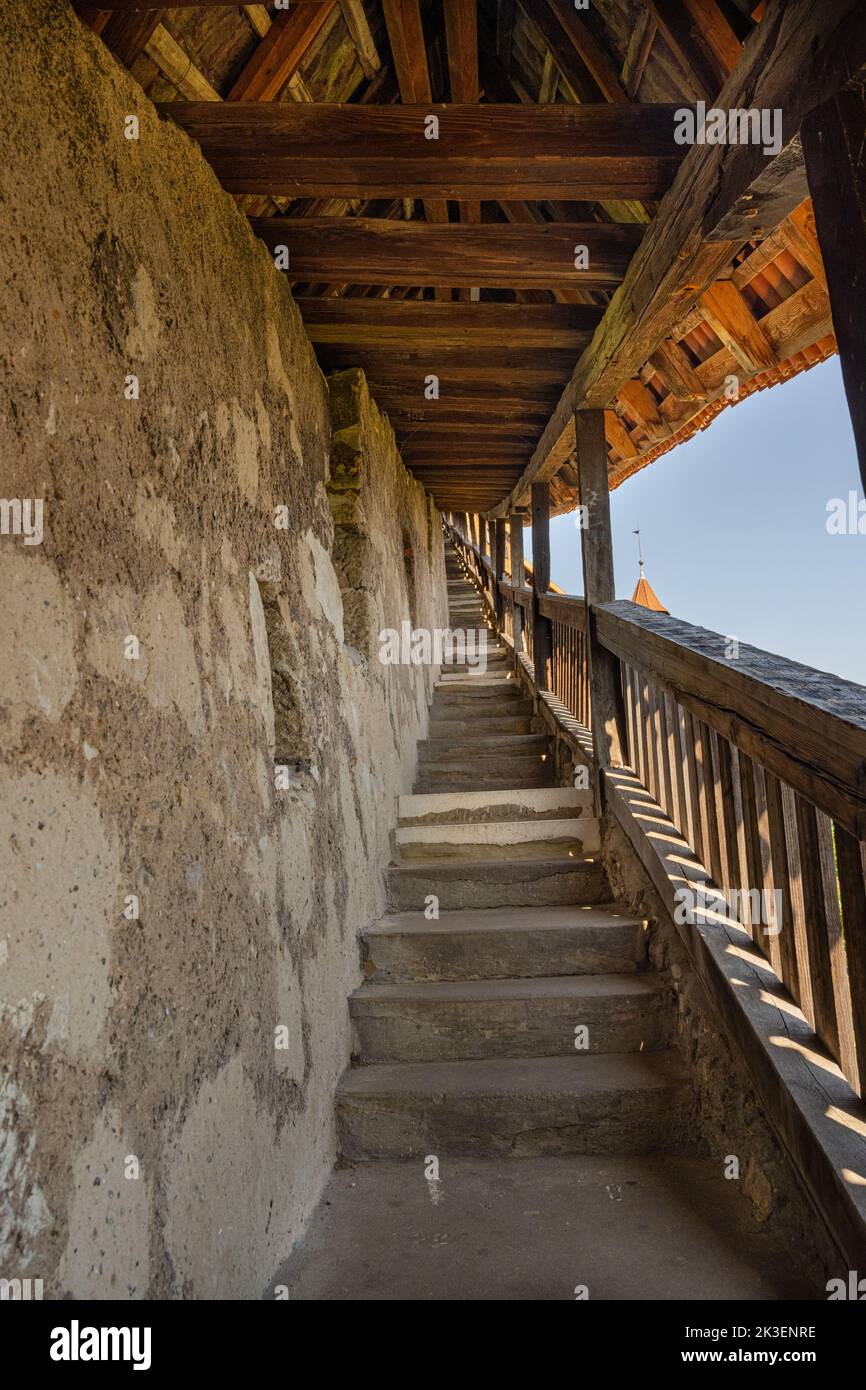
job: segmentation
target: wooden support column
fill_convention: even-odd
[[[550,510],[549,485],[545,482],[532,484],[531,491],[533,590],[533,651],[536,685],[539,690],[549,690],[551,677],[552,633],[550,620],[540,613],[539,598],[548,591],[550,582],[549,514]]]
[[[575,412],[575,423],[580,503],[586,508],[587,526],[581,531],[584,589],[587,617],[588,653],[592,723],[596,768],[626,766],[628,762],[623,699],[618,659],[598,642],[594,606],[614,601],[615,596],[604,410],[593,409]],[[596,796],[597,802],[601,781],[597,776]]]
[[[863,487],[866,492],[866,339],[862,328],[866,319],[866,114],[866,90],[861,82],[814,109],[805,119],[802,128],[802,145],[828,287],[845,388],[852,420]]]
[[[494,521],[494,559],[495,577],[494,602],[497,622],[497,626],[502,629],[504,618],[504,601],[499,587],[500,583],[505,577],[506,525],[505,518]]]
[[[472,521],[471,536],[474,542],[476,549],[481,550],[481,516],[477,513],[472,514]]]
[[[524,552],[523,547],[523,517],[517,513],[513,513],[508,517],[511,564],[511,583],[516,588],[522,588],[525,583]],[[524,651],[523,634],[523,609],[515,598],[513,602],[513,636],[515,652]]]

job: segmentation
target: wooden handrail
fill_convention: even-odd
[[[586,631],[586,613],[585,602],[582,596],[578,596],[549,592],[539,597],[539,609],[543,615],[564,625],[582,631]]]
[[[866,838],[866,688],[741,643],[735,657],[725,655],[731,639],[623,600],[594,608],[599,641],[624,662],[660,684],[680,704],[860,839]]]

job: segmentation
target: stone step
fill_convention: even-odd
[[[469,710],[492,710],[495,705],[513,701],[519,703],[522,712],[531,705],[516,680],[488,679],[478,676],[469,683],[450,683],[440,680],[435,683],[432,708],[438,715],[450,708],[465,708]]]
[[[543,770],[551,760],[536,748],[531,741],[540,736],[530,735],[502,736],[514,740],[522,739],[527,741],[525,749],[516,746],[509,750],[497,750],[496,746],[473,747],[473,743],[449,745],[429,753],[423,745],[419,745],[419,773],[425,775],[437,771],[447,771],[465,775],[469,786],[478,785],[477,778],[489,772],[504,776],[512,769],[525,774],[536,769]]]
[[[574,1056],[579,1041],[582,1055],[654,1051],[670,1045],[671,1009],[656,974],[594,975],[518,979],[392,984],[364,984],[350,996],[349,1007],[355,1030],[357,1060],[363,1064],[516,1057]],[[585,1034],[577,1038],[577,1028],[585,1029]]]
[[[523,734],[532,732],[532,714],[531,706],[525,715],[513,715],[495,716],[485,713],[476,718],[452,719],[431,717],[429,725],[429,735],[431,739],[435,738],[454,739],[473,734],[482,726],[488,733],[515,734]]]
[[[599,903],[610,896],[600,859],[564,857],[538,860],[479,859],[406,862],[390,866],[387,875],[390,907],[397,911],[423,910],[431,894],[437,898],[440,911],[468,908]]]
[[[486,859],[493,857],[527,858],[582,857],[601,853],[599,820],[590,817],[572,818],[557,821],[526,819],[515,821],[474,822],[404,827],[397,827],[395,842],[401,861],[461,858]]]
[[[621,912],[615,905],[605,904],[594,907],[542,907],[444,911],[437,920],[428,920],[422,911],[387,915],[362,933],[365,977],[373,982],[397,982],[500,979],[634,972],[646,962],[645,927],[641,919]]]
[[[508,672],[513,669],[510,659],[496,657],[489,658],[482,651],[468,661],[443,661],[440,671],[440,679],[449,676],[475,674],[495,675],[502,679],[508,679]]]
[[[419,766],[464,767],[471,773],[471,764],[482,767],[492,760],[496,766],[501,766],[504,760],[510,766],[528,759],[540,762],[547,759],[550,747],[548,734],[501,735],[481,733],[482,725],[476,733],[456,739],[429,738],[418,744]]]
[[[538,790],[513,789],[491,792],[472,789],[459,792],[427,795],[409,794],[398,797],[398,825],[413,825],[466,822],[513,821],[523,818],[537,820],[594,815],[593,792],[569,787],[551,787]]]
[[[672,1051],[651,1053],[384,1064],[350,1069],[341,1078],[336,1095],[340,1149],[343,1159],[473,1156],[526,1157],[560,1154],[635,1154],[679,1147],[685,1138],[691,1099],[690,1088],[680,1060]]]
[[[473,776],[455,774],[452,770],[440,769],[431,771],[423,770],[416,780],[413,790],[419,794],[456,793],[471,787],[490,792],[512,789],[542,789],[551,787],[554,783],[553,773],[548,764],[540,764],[537,769],[533,767],[527,771],[512,766],[498,775],[490,771],[478,772]]]
[[[531,718],[534,712],[531,702],[517,692],[513,694],[491,699],[484,697],[476,701],[470,697],[458,700],[447,697],[436,696],[430,708],[431,725],[435,722],[456,720],[483,721],[489,718]]]
[[[426,779],[445,778],[456,787],[485,787],[489,776],[508,787],[508,778],[513,774],[515,785],[524,786],[528,777],[530,781],[538,779],[540,785],[550,785],[552,781],[552,763],[535,752],[524,755],[512,752],[506,758],[492,751],[478,752],[462,757],[459,749],[428,758],[421,752],[418,764],[418,777]]]
[[[481,691],[488,692],[489,697],[501,696],[513,691],[522,694],[519,684],[514,676],[508,677],[495,672],[489,675],[477,673],[458,675],[450,675],[446,672],[434,684],[434,694],[445,694],[453,691],[466,692],[470,690],[474,693]]]

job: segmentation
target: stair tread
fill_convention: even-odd
[[[509,1000],[610,998],[642,996],[650,1000],[658,995],[661,987],[659,977],[654,973],[637,974],[633,972],[521,978],[499,978],[453,981],[413,981],[394,983],[364,983],[349,996],[351,1000],[359,1004],[369,1003],[406,1002],[455,1003]]]
[[[531,750],[546,747],[549,737],[542,733],[487,733],[470,731],[462,735],[455,733],[447,737],[439,736],[430,737],[421,743],[420,747],[428,747],[433,744],[440,745],[444,748],[453,748],[455,744],[470,743],[493,750],[505,748],[527,749]],[[485,722],[483,718],[479,722],[479,728],[483,730]]]
[[[441,912],[439,920],[427,919],[422,910],[387,914],[364,930],[363,937],[370,937],[400,934],[422,935],[467,934],[494,932],[520,932],[593,930],[632,928],[643,925],[641,916],[621,912],[612,904],[602,904],[589,907],[549,905],[533,907],[512,907],[460,909]]]
[[[338,1097],[349,1099],[399,1094],[437,1096],[569,1096],[605,1092],[619,1093],[668,1090],[688,1085],[688,1075],[677,1053],[671,1050],[631,1054],[588,1053],[562,1057],[465,1059],[430,1062],[378,1063],[346,1070],[338,1085]]]
[[[422,860],[394,863],[389,866],[389,873],[410,877],[460,879],[469,877],[478,880],[488,878],[507,878],[515,880],[536,879],[548,873],[557,874],[601,867],[600,856],[551,857],[547,859],[509,859],[506,852],[501,860],[456,859],[446,860]]]

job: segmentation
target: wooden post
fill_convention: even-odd
[[[575,411],[576,444],[580,500],[588,519],[581,533],[585,600],[586,604],[592,726],[596,768],[627,765],[627,746],[625,732],[625,715],[618,659],[598,642],[593,606],[612,601],[615,596],[608,480],[608,463],[603,409]],[[597,802],[600,782],[598,778],[596,792]]]
[[[536,685],[539,690],[550,690],[550,670],[552,650],[552,634],[550,620],[540,614],[539,598],[549,590],[550,578],[549,516],[550,505],[549,490],[547,482],[531,484],[532,545],[533,551],[533,654]]]
[[[511,561],[511,583],[516,588],[522,588],[525,583],[525,577],[523,543],[523,519],[520,514],[512,513],[508,517]],[[523,610],[515,596],[513,602],[513,636],[515,652],[523,651]]]
[[[481,519],[478,513],[472,514],[470,535],[476,548],[480,550],[481,540]]]
[[[495,552],[494,556],[495,578],[494,600],[498,628],[502,629],[504,618],[504,602],[499,585],[505,577],[506,521],[502,518],[497,518],[495,522],[494,538],[495,542]]]
[[[863,329],[866,319],[866,125],[866,96],[862,83],[839,93],[835,98],[816,107],[803,122],[801,138],[819,241],[824,263],[835,330],[863,485],[866,492],[866,340]]]

